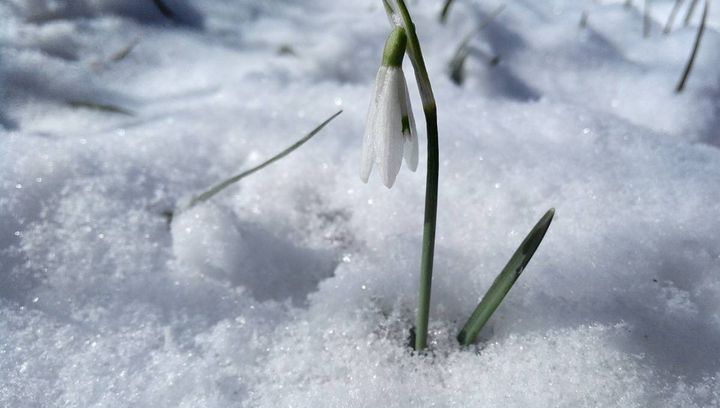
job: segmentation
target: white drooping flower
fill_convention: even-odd
[[[382,65],[377,74],[374,93],[371,101],[366,124],[363,147],[360,176],[363,181],[367,182],[374,163],[377,163],[384,185],[389,188],[393,185],[402,163],[403,157],[411,171],[415,171],[418,163],[418,138],[405,77],[401,67],[406,45],[406,37],[403,29],[398,27],[391,33],[386,43]]]

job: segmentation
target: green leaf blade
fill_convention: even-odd
[[[490,287],[456,338],[463,347],[474,343],[479,333],[503,300],[509,291],[522,273],[542,241],[554,216],[555,211],[552,207],[538,222],[529,233]]]

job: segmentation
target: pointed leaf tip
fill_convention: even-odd
[[[522,253],[526,255],[532,256],[542,240],[554,216],[555,210],[556,209],[552,208],[547,211],[534,227],[528,235],[522,246]]]

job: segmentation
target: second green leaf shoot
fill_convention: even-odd
[[[457,340],[463,347],[474,343],[479,333],[508,293],[525,268],[540,244],[553,218],[555,210],[551,208],[537,223],[515,252],[508,263],[495,280],[470,317],[458,335]]]

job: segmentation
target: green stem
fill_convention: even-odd
[[[439,160],[437,113],[434,106],[424,109],[426,120],[428,157],[427,166],[426,189],[421,268],[419,294],[419,303],[416,321],[416,327],[415,350],[423,350],[427,345],[427,334],[429,315],[435,239],[437,211]]]
[[[403,0],[397,0],[398,7],[408,39],[408,51],[414,70],[420,92],[423,108],[426,110],[431,107],[435,111],[435,100],[428,74],[423,57],[419,41],[415,29],[414,23],[413,23],[408,10]],[[426,120],[428,119],[426,112]]]
[[[418,309],[416,323],[415,350],[420,351],[427,347],[427,332],[429,316],[434,251],[437,211],[439,160],[437,110],[428,74],[415,28],[404,0],[397,0],[397,5],[408,39],[408,52],[413,66],[421,97],[426,121],[428,154],[426,188],[422,251]],[[391,7],[386,6],[386,10],[393,12]]]

